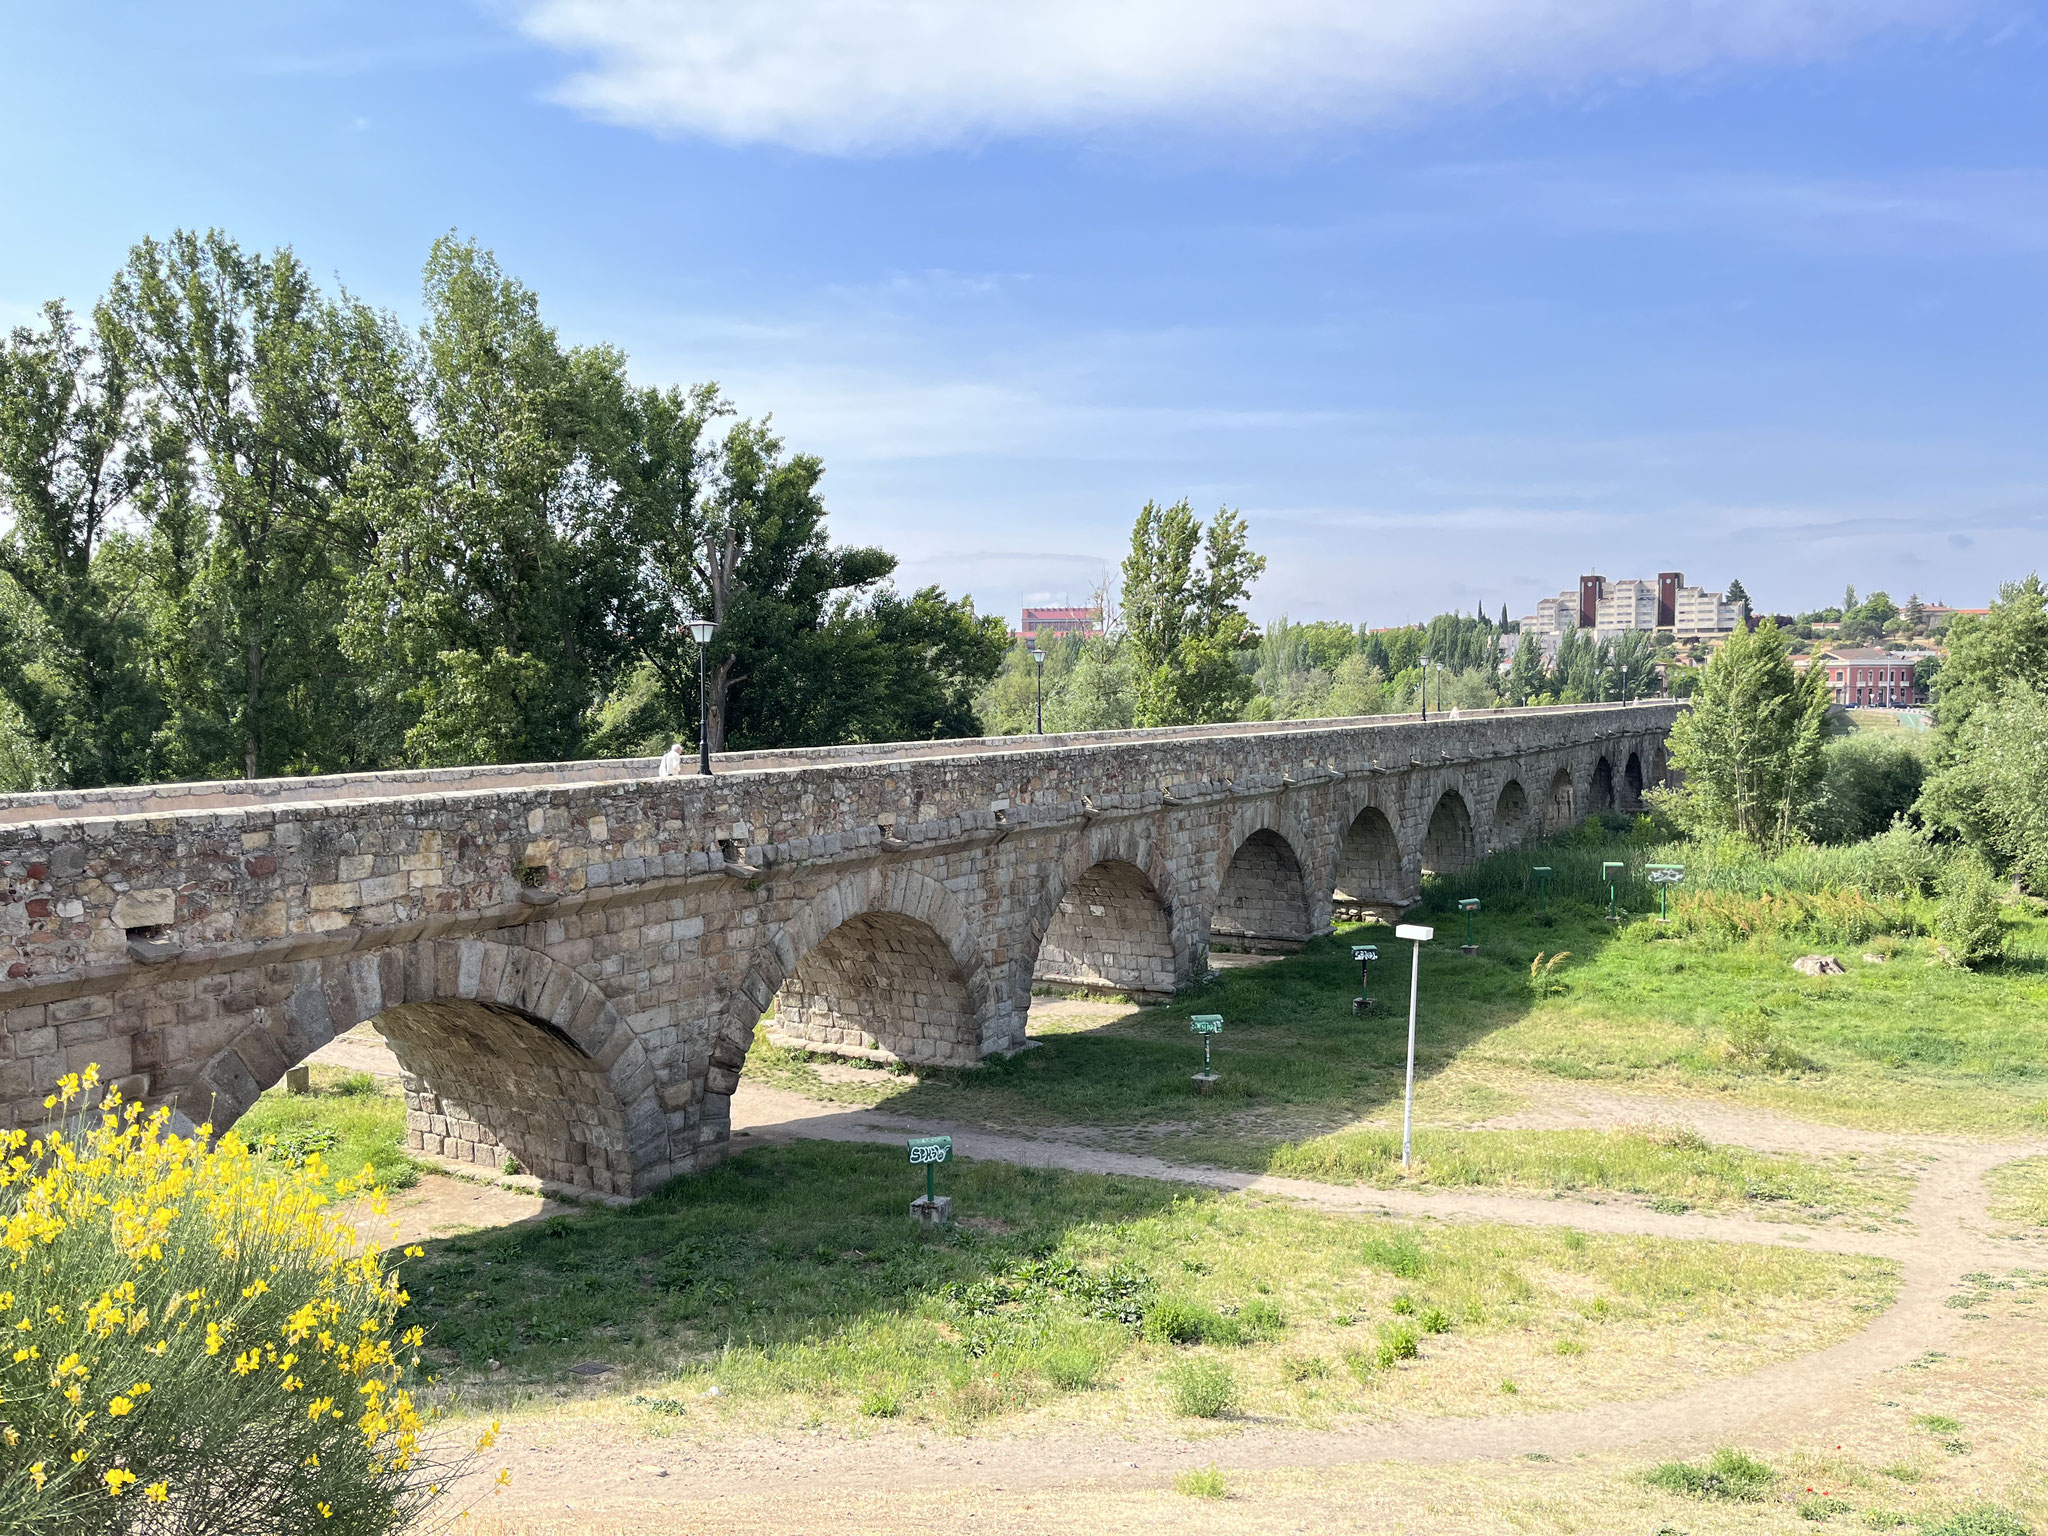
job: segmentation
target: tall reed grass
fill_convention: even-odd
[[[1932,892],[1952,857],[1901,825],[1861,843],[1836,846],[1796,845],[1773,854],[1737,838],[1708,842],[1674,839],[1666,826],[1648,815],[1630,821],[1592,819],[1562,836],[1494,854],[1464,870],[1424,880],[1423,904],[1433,912],[1451,912],[1460,898],[1478,897],[1489,912],[1535,911],[1537,901],[1536,867],[1549,867],[1547,902],[1552,907],[1607,907],[1609,892],[1602,865],[1618,861],[1626,866],[1617,893],[1624,910],[1649,911],[1657,896],[1644,875],[1648,864],[1683,864],[1684,882],[1673,888],[1672,917],[1690,902],[1701,927],[1734,916],[1739,907],[1725,897],[1803,898],[1789,905],[1766,906],[1723,931],[1811,932],[1816,924],[1850,943],[1876,932],[1919,931],[1919,919],[1908,906]]]

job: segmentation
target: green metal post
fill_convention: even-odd
[[[927,1200],[929,1204],[935,1204],[935,1165],[927,1162]]]

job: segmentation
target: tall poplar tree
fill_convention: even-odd
[[[1257,634],[1241,605],[1267,561],[1250,550],[1243,516],[1221,508],[1205,529],[1185,499],[1165,509],[1148,501],[1134,524],[1129,552],[1122,567],[1122,616],[1137,675],[1137,725],[1155,726],[1239,720],[1254,691],[1253,679],[1239,664],[1238,653],[1256,642]]]
[[[1700,676],[1689,711],[1679,716],[1669,738],[1670,763],[1685,773],[1682,785],[1668,801],[1682,822],[1699,832],[1731,832],[1768,846],[1784,842],[1801,823],[1821,781],[1829,695],[1820,669],[1795,670],[1785,636],[1767,619],[1754,630],[1738,629],[1720,646]]]

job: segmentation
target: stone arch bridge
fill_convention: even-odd
[[[412,1142],[430,1153],[494,1165],[509,1156],[550,1183],[631,1195],[724,1155],[732,1094],[758,1024],[821,1049],[956,1068],[1021,1046],[1034,981],[1162,997],[1204,972],[1211,948],[1289,949],[1328,929],[1336,902],[1399,906],[1415,899],[1422,878],[1611,806],[1626,808],[1664,775],[1664,740],[1678,705],[1656,703],[1501,711],[1448,719],[1376,718],[725,755],[711,777],[657,778],[647,759],[0,796],[0,1119],[32,1125],[59,1074],[95,1062],[130,1093],[223,1126],[336,1033],[373,1018],[404,1068]]]

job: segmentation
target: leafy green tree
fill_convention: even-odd
[[[1657,648],[1654,631],[1631,630],[1620,633],[1607,643],[1601,669],[1607,683],[1605,691],[1608,698],[1626,700],[1643,697],[1656,691]]]
[[[102,307],[103,329],[152,412],[158,435],[175,440],[179,451],[157,454],[173,485],[159,492],[179,518],[168,583],[154,590],[162,685],[174,708],[161,743],[163,766],[176,774],[240,773],[246,776],[349,764],[360,729],[338,640],[348,566],[362,551],[365,531],[342,511],[351,457],[343,436],[339,314],[288,249],[263,257],[245,251],[221,233],[178,231],[162,244],[148,238],[135,247]]]
[[[9,525],[0,537],[0,654],[12,659],[0,669],[0,687],[31,746],[32,774],[71,787],[130,781],[148,774],[151,738],[164,712],[140,661],[145,629],[132,575],[100,555],[146,466],[130,451],[132,381],[120,356],[96,333],[84,333],[62,304],[45,305],[42,328],[19,327],[0,348],[0,513]]]
[[[1751,601],[1742,583],[1738,579],[1731,581],[1724,598],[1727,603],[1738,608],[1745,621],[1751,613]]]
[[[1185,500],[1163,509],[1148,501],[1134,524],[1130,552],[1123,564],[1122,611],[1137,680],[1137,723],[1148,727],[1239,719],[1255,690],[1252,680],[1238,664],[1238,653],[1258,638],[1241,604],[1267,562],[1249,549],[1243,517],[1225,508],[1204,528]]]
[[[1994,701],[2010,686],[2048,695],[2048,592],[2037,575],[2031,574],[2022,581],[2001,585],[1999,597],[1984,616],[1958,615],[1948,629],[1946,657],[1933,684],[1933,698],[1945,756],[1960,741],[1973,713]]]
[[[362,449],[376,465],[354,504],[375,533],[375,553],[354,589],[347,643],[358,662],[412,682],[405,696],[413,711],[404,753],[416,763],[541,760],[575,756],[590,703],[631,661],[641,556],[633,521],[619,512],[613,492],[628,430],[623,357],[610,347],[565,349],[539,316],[537,298],[474,245],[448,236],[435,242],[424,275],[427,316],[404,384],[415,400],[412,425]]]
[[[1919,802],[1919,811],[1931,826],[1960,837],[1973,850],[2037,890],[2048,885],[2048,695],[2014,680],[1993,700],[1978,705],[1948,738],[1943,761],[1927,783]]]
[[[1822,783],[1807,816],[1807,828],[1815,840],[1826,843],[1854,843],[1883,832],[1898,818],[1911,812],[1920,794],[1927,767],[1922,754],[1911,746],[1858,734],[1829,740],[1824,746]]]
[[[1545,670],[1542,660],[1540,643],[1534,634],[1524,634],[1515,652],[1507,680],[1507,696],[1510,703],[1518,707],[1527,705],[1545,691]]]
[[[1786,640],[1768,618],[1754,630],[1738,629],[1716,651],[1700,677],[1690,709],[1675,722],[1670,737],[1670,762],[1684,772],[1683,786],[1667,795],[1668,805],[1681,822],[1698,832],[1728,832],[1765,844],[1779,844],[1795,833],[1821,781],[1828,698],[1819,670],[1795,671]]]

